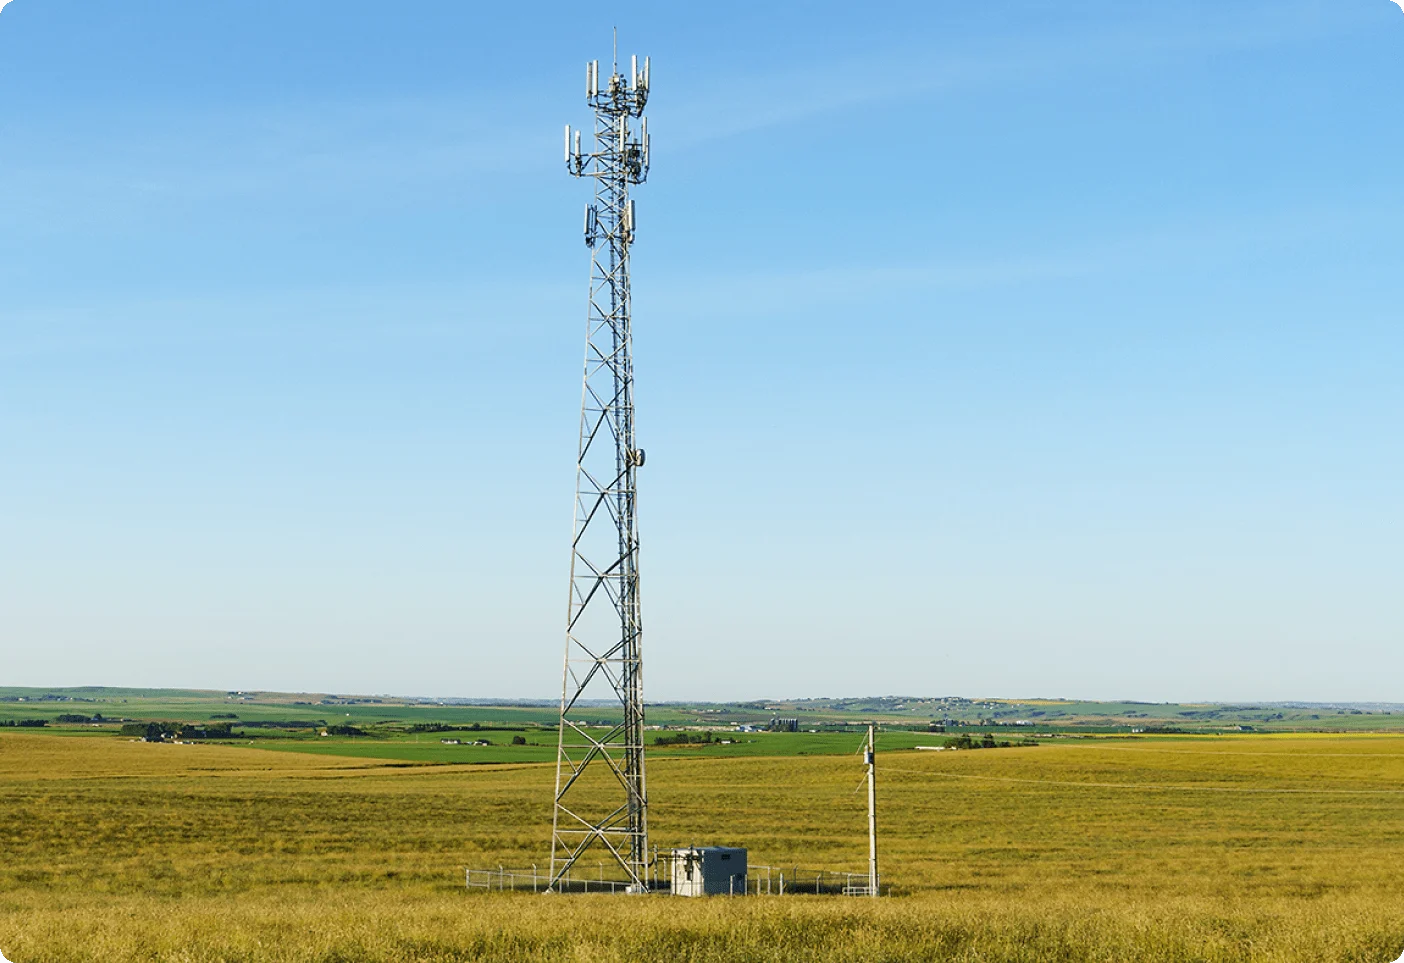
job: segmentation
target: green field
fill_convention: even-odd
[[[1096,732],[1129,734],[1138,729],[1176,729],[1193,732],[1233,732],[1244,726],[1256,731],[1404,731],[1404,706],[1322,706],[1232,705],[1044,700],[885,697],[865,699],[782,700],[747,703],[669,703],[649,705],[648,718],[653,725],[728,729],[744,724],[764,724],[774,716],[799,719],[800,729],[822,729],[877,721],[889,726],[922,729],[935,722],[1020,735],[1029,732]],[[237,692],[86,687],[50,689],[0,687],[0,724],[25,719],[55,720],[59,715],[100,714],[106,719],[208,721],[214,716],[235,715],[241,724],[296,721],[318,724],[391,727],[429,724],[555,728],[558,710],[554,704],[464,704],[392,697],[315,693]],[[591,721],[613,720],[619,714],[608,707],[582,707],[574,714]]]
[[[1262,735],[1055,739],[1031,748],[932,753],[899,748],[924,734],[884,733],[879,757],[883,874],[895,894],[880,901],[800,896],[699,900],[466,893],[463,867],[531,866],[547,856],[553,765],[543,762],[465,766],[446,753],[419,763],[338,753],[379,751],[396,740],[289,740],[256,745],[143,743],[114,736],[0,729],[0,950],[19,963],[281,961],[619,960],[1304,961],[1385,961],[1404,947],[1404,737],[1392,735]],[[861,870],[867,851],[856,734],[778,734],[734,747],[661,751],[650,756],[651,830],[658,845],[710,843],[748,846],[754,864]],[[308,741],[319,751],[268,751]]]
[[[369,737],[337,737],[272,739],[245,744],[273,750],[339,756],[452,764],[475,764],[555,761],[557,732],[553,729],[517,733],[492,731],[421,735],[398,733]],[[840,755],[857,753],[866,736],[857,732],[723,734],[721,741],[683,746],[649,746],[649,758],[732,758],[766,756]],[[945,743],[945,735],[892,731],[881,734],[882,746],[892,749]],[[493,741],[493,746],[442,745],[442,734],[466,739],[481,735]],[[529,744],[517,747],[508,743],[512,735],[521,735]]]

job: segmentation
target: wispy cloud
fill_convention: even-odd
[[[1075,73],[1138,70],[1194,56],[1256,50],[1320,38],[1332,29],[1346,29],[1347,23],[1322,20],[1319,5],[1309,2],[1281,2],[1212,10],[1198,6],[1183,14],[1161,5],[1128,5],[1120,23],[1077,30],[1031,32],[945,42],[924,37],[891,47],[833,61],[780,70],[710,71],[704,76],[680,75],[666,117],[668,136],[659,138],[659,155],[761,130],[789,125],[863,106],[926,99],[936,95],[994,88],[1010,89],[1046,83],[1052,78]],[[724,113],[716,109],[720,102],[729,105]]]
[[[1236,263],[1308,244],[1333,244],[1369,226],[1377,230],[1392,223],[1393,211],[1368,208],[1306,206],[1294,209],[1164,222],[1110,236],[1070,238],[1055,251],[1011,248],[957,256],[937,254],[896,263],[856,264],[849,259],[801,270],[744,272],[663,278],[643,284],[639,292],[653,311],[685,317],[716,316],[738,302],[746,304],[748,315],[802,311],[842,303],[873,304],[893,297],[1026,286],[1046,286],[1082,280],[1133,278],[1158,273],[1200,270],[1207,266]]]
[[[470,99],[315,101],[159,111],[125,111],[116,117],[70,116],[65,122],[85,132],[84,153],[73,154],[48,120],[41,127],[11,118],[6,134],[6,178],[0,182],[0,210],[61,228],[66,217],[105,212],[112,216],[149,215],[153,207],[288,194],[302,202],[351,195],[370,205],[383,195],[467,197],[466,186],[476,175],[507,179],[547,172],[555,162],[559,101],[525,89],[490,112]],[[922,100],[963,91],[1028,86],[1068,72],[1130,69],[1185,56],[1272,46],[1318,35],[1324,26],[1311,3],[1278,3],[1190,15],[1132,12],[1113,26],[946,41],[915,40],[839,60],[766,70],[689,72],[682,64],[661,87],[654,121],[659,158],[708,143],[877,104]]]
[[[51,122],[37,127],[12,120],[6,135],[6,176],[0,184],[0,205],[9,217],[28,216],[30,223],[62,229],[66,218],[148,216],[155,210],[260,197],[294,198],[299,204],[351,197],[369,206],[384,198],[432,195],[459,202],[468,196],[463,188],[475,175],[508,178],[543,171],[555,154],[554,131],[496,118],[475,117],[462,103],[382,102],[366,103],[309,102],[206,111],[196,116],[180,111],[131,111],[114,121],[94,117],[72,119],[86,131],[83,153],[72,153],[68,141],[55,136]]]
[[[329,350],[365,350],[397,345],[440,345],[457,342],[500,342],[539,336],[545,318],[558,330],[579,315],[583,284],[564,279],[543,283],[538,279],[474,278],[454,283],[377,283],[370,281],[252,290],[223,290],[187,297],[81,297],[32,309],[0,311],[0,363],[158,348],[213,346],[222,349],[285,344],[317,345]]]

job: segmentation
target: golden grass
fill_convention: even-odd
[[[1029,749],[880,755],[880,796],[884,875],[899,895],[879,901],[805,897],[700,900],[465,894],[461,867],[543,863],[548,841],[552,767],[425,767],[219,746],[172,746],[8,733],[0,737],[0,947],[17,963],[205,961],[718,960],[1380,961],[1394,959],[1404,939],[1404,736],[1250,736],[1227,738],[1068,741]],[[856,758],[810,757],[652,760],[653,832],[658,844],[701,842],[750,846],[752,862],[861,870],[866,853],[864,802]]]

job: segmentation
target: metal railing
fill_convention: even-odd
[[[867,874],[861,873],[757,865],[749,868],[742,885],[732,885],[731,895],[821,895],[870,896],[871,891]],[[494,870],[465,869],[466,888],[470,890],[541,893],[547,890],[551,882],[549,875],[538,871],[536,865],[528,870],[509,870],[501,866]],[[554,891],[562,893],[622,893],[628,890],[630,882],[604,878],[602,866],[600,875],[594,878],[569,874],[556,882]],[[651,892],[668,894],[671,890],[671,872],[658,873],[656,868],[649,885]]]
[[[508,870],[500,866],[497,870],[484,870],[466,869],[466,886],[469,890],[478,889],[490,891],[516,891],[540,893],[547,890],[551,881],[548,874],[538,872],[534,866],[531,870]],[[630,885],[628,881],[610,880],[602,877],[594,879],[569,875],[556,882],[555,891],[563,893],[613,893],[626,891]]]
[[[868,874],[864,873],[808,869],[800,867],[755,866],[751,868],[750,876],[755,882],[748,881],[748,889],[758,895],[870,895]]]

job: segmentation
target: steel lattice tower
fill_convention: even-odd
[[[649,139],[644,111],[649,89],[649,61],[633,58],[627,78],[616,66],[602,85],[597,60],[587,65],[587,102],[594,110],[594,150],[583,152],[581,132],[565,129],[565,163],[570,174],[595,179],[595,201],[585,209],[585,241],[592,253],[565,654],[558,745],[550,887],[553,891],[572,866],[597,842],[623,870],[633,892],[648,890],[648,849],[636,478],[645,458],[635,439],[629,256],[636,221],[628,187],[644,182],[649,168]],[[617,702],[622,715],[598,707],[601,698]],[[612,717],[603,727],[598,722],[603,711]]]

